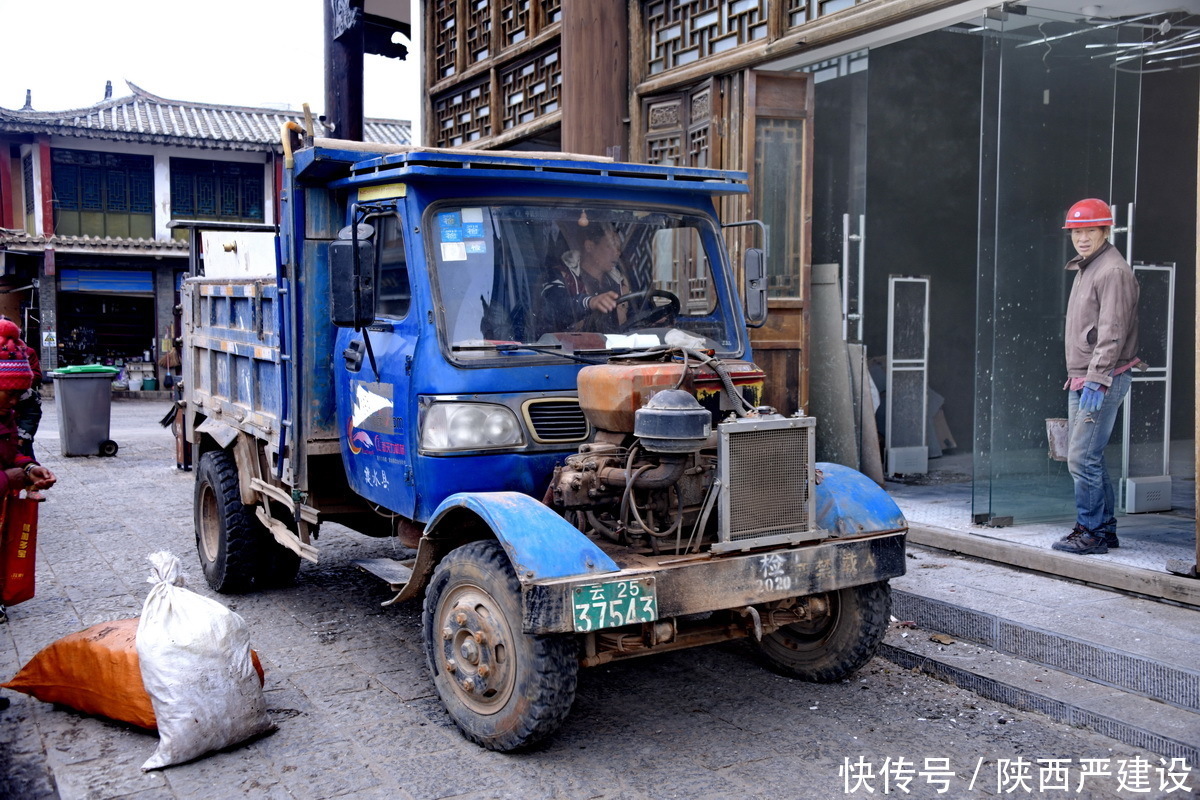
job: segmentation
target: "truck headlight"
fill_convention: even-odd
[[[422,428],[421,443],[422,450],[439,451],[472,450],[522,445],[524,441],[521,428],[513,412],[505,406],[477,403],[434,403],[426,412]]]

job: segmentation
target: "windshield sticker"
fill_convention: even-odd
[[[447,212],[438,214],[438,223],[441,228],[453,228],[461,226],[461,220],[458,212]]]
[[[443,262],[466,261],[466,250],[463,242],[441,242],[441,254]]]
[[[463,208],[461,211],[461,218],[463,223],[483,223],[483,209],[478,207],[475,208]]]
[[[393,385],[389,384],[352,381],[353,403],[351,426],[373,432],[388,434],[394,433],[393,416]]]
[[[467,241],[465,244],[465,252],[468,254],[485,254],[487,250],[486,242],[482,241]]]
[[[468,239],[478,239],[484,237],[484,227],[482,223],[464,222],[463,229],[463,235]]]
[[[463,227],[443,227],[441,230],[441,242],[461,242],[463,239]]]

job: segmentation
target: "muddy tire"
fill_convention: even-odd
[[[241,502],[237,469],[232,455],[224,451],[210,451],[201,456],[196,472],[194,507],[197,548],[201,565],[207,582],[215,591],[228,594],[243,593],[255,588],[256,578],[261,586],[271,577],[271,562],[275,550],[281,550],[255,516],[252,508],[245,507]]]
[[[816,682],[834,682],[851,675],[873,657],[886,631],[890,616],[890,589],[887,582],[877,582],[828,593],[828,613],[811,621],[789,625],[764,636],[758,647],[761,657],[770,669],[788,676]]]
[[[441,702],[466,738],[486,748],[503,752],[529,747],[559,728],[572,706],[577,682],[578,664],[574,639],[566,635],[532,635],[522,633],[520,586],[506,555],[496,540],[472,542],[451,552],[439,563],[426,590],[422,621],[427,662]]]

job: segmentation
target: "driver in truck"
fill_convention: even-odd
[[[618,331],[625,322],[626,309],[618,307],[617,299],[629,289],[619,268],[622,249],[618,235],[606,225],[588,222],[585,212],[581,215],[576,235],[580,248],[563,253],[561,264],[552,267],[541,291],[541,316],[543,329],[551,331],[582,331],[602,333]]]

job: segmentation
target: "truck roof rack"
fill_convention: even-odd
[[[295,155],[297,174],[305,179],[323,180],[338,188],[350,188],[383,181],[409,180],[423,176],[443,179],[509,176],[515,179],[555,182],[593,182],[596,177],[619,181],[622,185],[667,188],[669,184],[685,184],[690,191],[700,190],[710,194],[738,194],[746,192],[747,173],[690,167],[680,167],[622,162],[598,156],[551,152],[467,150],[410,146],[383,146],[338,140],[316,139],[313,147],[302,149]]]

